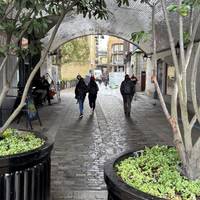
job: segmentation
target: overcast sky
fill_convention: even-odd
[[[99,51],[107,51],[107,45],[109,37],[108,35],[104,35],[104,40],[103,37],[102,39],[100,35],[99,39]]]

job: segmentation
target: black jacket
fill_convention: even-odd
[[[88,89],[83,79],[80,79],[76,86],[75,91],[75,98],[78,99],[84,99],[86,95],[86,94],[88,91]]]
[[[99,89],[98,86],[95,81],[90,81],[88,85],[88,91],[90,95],[96,95]]]
[[[135,91],[135,86],[132,80],[131,82],[131,79],[126,79],[121,83],[120,90],[121,94],[124,95],[134,95]]]

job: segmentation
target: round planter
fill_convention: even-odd
[[[131,187],[127,184],[118,176],[117,175],[114,166],[122,160],[123,160],[131,156],[136,157],[134,156],[139,156],[141,152],[140,150],[137,151],[124,153],[124,154],[112,160],[107,162],[104,167],[104,179],[106,183],[108,192],[108,200],[163,200],[163,199],[153,196],[133,188],[134,187]]]
[[[37,149],[24,153],[10,156],[0,157],[0,200],[50,200],[50,154],[53,147],[53,144],[48,141],[45,137],[35,134],[42,138],[46,141],[44,145]]]

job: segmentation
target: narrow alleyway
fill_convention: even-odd
[[[163,115],[158,106],[153,106],[154,101],[142,94],[138,95],[136,101],[133,102],[132,117],[128,119],[124,117],[121,96],[115,91],[111,91],[108,89],[103,89],[98,97],[97,107],[94,115],[90,115],[88,104],[88,100],[85,101],[85,113],[83,119],[79,119],[78,106],[75,101],[73,92],[63,93],[62,104],[65,103],[65,108],[62,112],[63,117],[57,131],[54,150],[52,154],[52,194],[53,200],[85,200],[106,199],[107,195],[106,188],[103,177],[103,170],[104,162],[118,155],[122,152],[139,147],[143,148],[145,145],[162,144],[171,144],[170,134],[170,130]]]
[[[55,142],[54,149],[52,153],[52,175],[51,188],[52,200],[107,200],[107,194],[106,187],[104,183],[103,172],[104,163],[108,160],[115,157],[121,153],[134,148],[142,148],[146,145],[165,144],[172,145],[172,134],[158,102],[154,107],[155,100],[141,93],[136,94],[136,100],[133,100],[131,118],[129,119],[124,116],[122,100],[118,90],[105,89],[104,87],[101,87],[98,97],[97,106],[94,115],[90,115],[90,111],[87,98],[85,102],[85,111],[83,119],[79,119],[78,106],[74,97],[74,89],[62,91],[62,100],[60,104],[54,101],[52,106],[45,106],[39,109],[39,113],[43,124],[41,128],[36,120],[33,123],[34,130],[43,132]],[[13,124],[13,127],[24,128],[25,122],[22,120],[19,125]]]

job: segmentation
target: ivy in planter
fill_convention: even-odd
[[[45,142],[43,139],[39,138],[34,134],[30,132],[21,131],[14,129],[7,129],[2,135],[2,137],[0,141],[0,156],[5,156],[17,154],[27,152],[33,150],[42,146]]]
[[[147,146],[140,156],[134,157],[130,157],[120,162],[115,166],[118,174],[122,179],[126,183],[134,188],[157,197],[168,199],[179,200],[193,200],[197,199],[200,195],[200,180],[194,180],[196,181],[189,180],[185,177],[181,175],[180,171],[178,169],[179,164],[180,166],[180,161],[175,148],[171,147],[163,146],[155,146],[151,148],[147,148]]]

